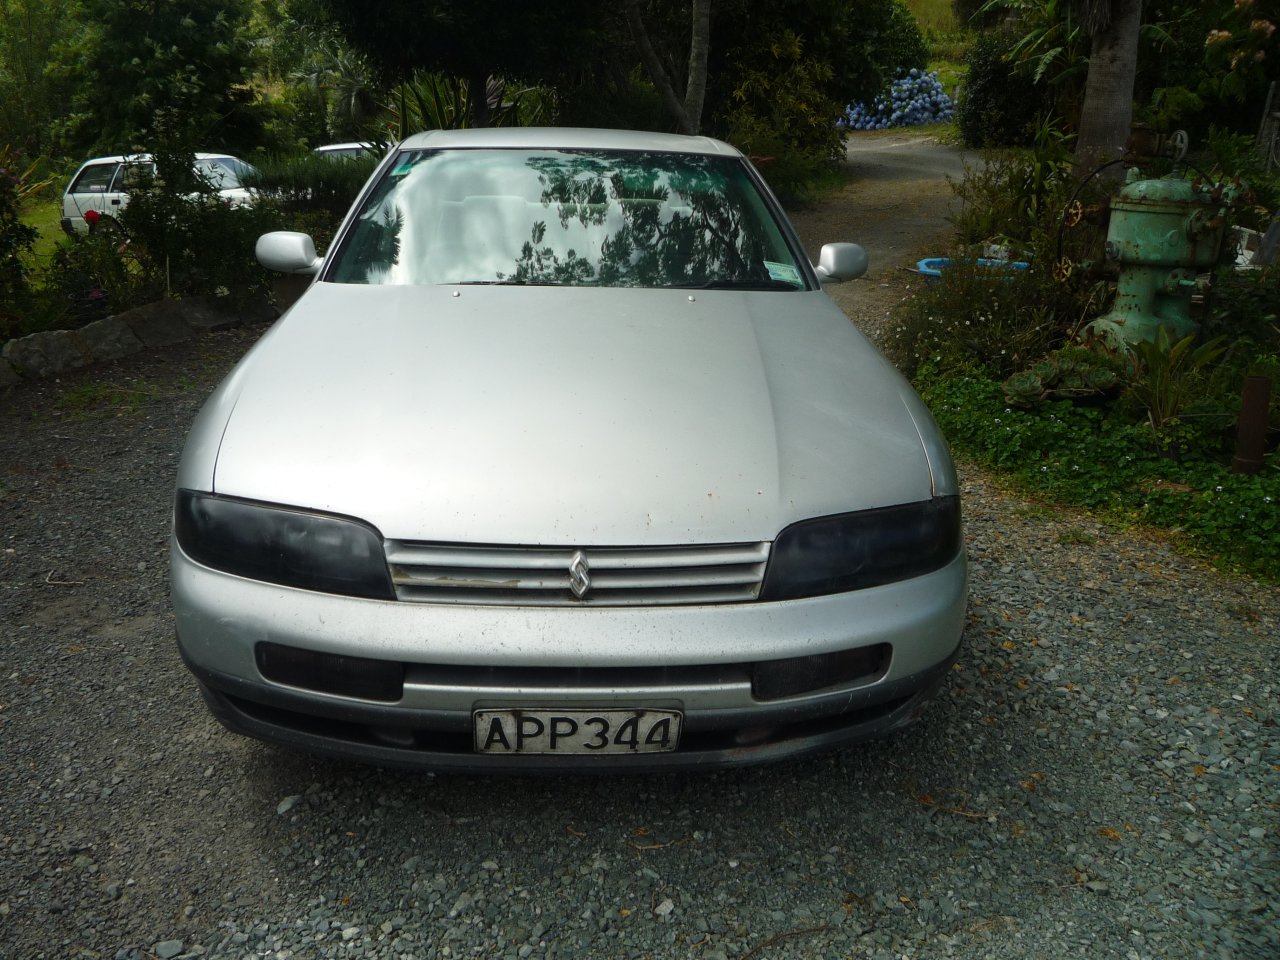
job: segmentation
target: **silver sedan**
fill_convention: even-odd
[[[822,284],[861,276],[867,258],[856,244],[828,243],[813,266],[759,174],[735,148],[711,139],[590,130],[499,129],[421,133],[399,144],[379,165],[323,258],[303,233],[266,234],[257,255],[269,268],[315,276],[306,292],[218,387],[195,422],[179,469],[171,568],[179,647],[211,710],[229,729],[297,748],[388,765],[485,770],[636,770],[758,762],[836,746],[899,729],[919,715],[959,652],[967,585],[956,476],[946,446],[918,396],[823,293]]]

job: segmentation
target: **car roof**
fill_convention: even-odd
[[[345,143],[334,143],[321,145],[313,148],[313,152],[322,152],[342,150],[360,149],[365,150],[374,150],[378,147],[372,142],[347,142]]]
[[[82,166],[95,163],[114,162],[118,163],[127,162],[150,162],[153,158],[151,154],[145,153],[106,156],[91,158],[85,161]],[[223,153],[213,153],[197,152],[193,155],[197,161],[215,159],[239,159],[232,155]]]
[[[525,127],[500,127],[453,130],[434,130],[412,135],[400,144],[401,150],[465,148],[523,148],[590,149],[668,152],[740,157],[742,153],[728,144],[708,137],[637,131],[587,128]]]

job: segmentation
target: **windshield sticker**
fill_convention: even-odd
[[[799,287],[804,285],[798,270],[792,265],[768,261],[763,261],[771,279],[789,283]]]

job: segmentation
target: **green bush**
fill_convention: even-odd
[[[30,297],[27,259],[37,236],[36,231],[22,222],[19,215],[18,176],[0,165],[0,334],[16,327]]]
[[[561,91],[557,122],[564,126],[620,128],[636,130],[665,131],[672,129],[672,119],[657,90],[642,68],[636,67],[628,73],[602,79],[591,77],[585,82],[568,87]]]
[[[928,65],[930,53],[926,40],[910,10],[902,0],[892,0],[887,12],[887,22],[876,41],[874,58],[890,79],[913,68],[925,69]],[[855,6],[854,14],[859,17],[863,12]]]
[[[804,198],[813,183],[844,154],[843,132],[836,126],[836,119],[843,114],[843,107],[829,98],[823,90],[831,68],[804,53],[802,39],[790,32],[777,38],[768,60],[743,68],[741,82],[734,94],[734,105],[722,122],[727,139],[753,158],[772,187],[785,203]]]
[[[1196,547],[1213,552],[1232,564],[1272,578],[1280,577],[1280,454],[1268,453],[1261,474],[1233,474],[1223,460],[1191,452],[1176,460],[1165,455],[1149,427],[1110,409],[1054,400],[1025,410],[1007,404],[1000,382],[985,375],[946,373],[928,364],[920,368],[915,383],[956,452],[1007,472],[1027,490],[1042,492],[1062,501],[1093,508],[1121,522],[1146,524],[1182,531]]]
[[[1007,14],[1006,9],[993,7],[988,0],[951,0],[952,11],[957,22],[970,28],[981,29],[992,27],[999,23]]]
[[[258,264],[254,252],[258,236],[279,226],[280,215],[269,202],[260,201],[252,206],[232,208],[214,196],[177,194],[164,190],[135,192],[120,219],[129,239],[122,255],[136,259],[135,296],[144,302],[166,296],[211,295],[228,296],[242,302],[265,293],[269,284],[269,273]]]
[[[257,172],[245,178],[245,184],[277,211],[280,222],[278,229],[292,229],[311,234],[320,251],[326,248],[344,217],[377,164],[377,156],[338,160],[310,153],[294,156],[268,158],[257,164]]]
[[[1024,77],[1018,76],[1015,67],[1007,58],[1019,36],[1004,30],[981,34],[966,56],[967,72],[956,116],[961,136],[966,145],[974,148],[1028,145],[1033,142],[1037,115],[1040,111],[1042,91]]]
[[[974,259],[956,257],[937,280],[927,282],[896,311],[881,345],[888,357],[908,375],[925,362],[947,370],[988,370],[1003,379],[1062,343],[1066,329],[1053,298],[1052,281],[1036,269],[1013,272],[981,266]]]

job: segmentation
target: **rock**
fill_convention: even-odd
[[[7,358],[0,357],[0,389],[14,385],[22,381],[22,378],[14,368]]]
[[[168,960],[179,955],[183,950],[183,942],[179,940],[167,940],[158,943],[153,947],[153,951],[160,960]]]
[[[64,370],[85,366],[94,358],[76,331],[44,331],[9,341],[0,353],[18,372],[33,377],[48,377]]]
[[[302,795],[292,795],[286,797],[279,802],[276,809],[277,815],[282,815],[288,812],[296,806],[302,799]]]
[[[449,911],[448,917],[455,918],[467,912],[474,904],[474,896],[468,892],[463,892],[457,899]]]
[[[125,322],[139,340],[147,347],[167,346],[191,338],[197,330],[185,321],[186,309],[182,301],[162,300],[123,312],[117,317]]]
[[[143,342],[138,338],[125,320],[118,316],[113,316],[89,323],[78,332],[94,361],[101,361],[117,359],[143,350]]]

